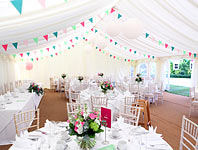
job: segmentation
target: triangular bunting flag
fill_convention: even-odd
[[[152,59],[154,59],[154,56],[152,56]]]
[[[186,51],[183,51],[184,56],[186,53]]]
[[[72,28],[74,30],[76,30],[76,25],[73,25]]]
[[[30,52],[25,53],[27,54],[28,57],[30,54]]]
[[[5,51],[7,51],[8,45],[9,44],[6,44],[1,46],[3,47]]]
[[[150,55],[148,55],[148,58],[150,58]]]
[[[116,45],[119,43],[115,42],[115,46]]]
[[[53,54],[49,55],[52,57],[53,57]]]
[[[124,47],[125,50],[127,50],[127,47]]]
[[[16,42],[11,44],[17,49],[18,43],[19,42]]]
[[[174,48],[174,47],[172,46],[171,48],[173,52]]]
[[[23,53],[20,53],[20,56],[23,57]]]
[[[71,46],[74,48],[74,45]]]
[[[65,45],[67,45],[67,42],[64,42]]]
[[[98,50],[101,52],[101,49]]]
[[[194,53],[194,57],[195,59],[197,55],[195,54],[197,53]]]
[[[112,57],[111,53],[110,56],[111,57]]]
[[[85,23],[84,25],[84,21],[80,23],[84,28]]]
[[[40,58],[36,58],[37,62],[39,59]]]
[[[34,41],[37,45],[38,43],[38,38],[33,38]]]
[[[162,44],[162,41],[159,40],[158,43],[159,45]]]
[[[10,1],[12,4],[17,10],[21,15],[22,11],[23,0],[10,0]]]
[[[68,1],[68,0],[64,0],[66,4]]]
[[[76,40],[78,40],[78,37],[75,37]]]
[[[118,18],[119,20],[122,16],[122,15],[118,13]]]
[[[45,35],[43,36],[46,41],[48,41],[48,35]]]
[[[165,48],[169,47],[167,46],[169,45],[165,43]]]
[[[108,15],[109,14],[109,10],[107,10],[104,12]]]
[[[58,54],[59,53],[55,53],[56,57]]]
[[[58,36],[58,32],[54,32],[53,34],[57,39]]]
[[[47,48],[46,49],[49,53],[49,48]]]
[[[45,8],[45,0],[38,0],[42,7]]]
[[[134,51],[134,54],[136,54],[136,51]]]
[[[191,56],[191,54],[193,53],[189,52],[189,56]]]
[[[54,50],[56,47],[56,46],[52,46]]]
[[[92,24],[93,22],[93,18],[90,18],[89,20]]]
[[[16,56],[16,54],[11,55],[15,58]]]
[[[68,50],[70,50],[70,47],[68,47]]]
[[[149,35],[147,32],[145,37],[147,37],[145,38],[149,37]]]
[[[32,61],[35,59],[31,58],[31,62]]]
[[[129,49],[130,52],[132,52],[132,49]]]
[[[71,38],[70,40],[71,44],[73,42]]]
[[[111,13],[115,12],[114,8],[112,8],[111,11]]]
[[[114,60],[116,57],[117,56],[113,56]]]
[[[99,30],[95,29],[95,33],[99,32],[97,31]]]
[[[144,58],[146,55],[147,54],[144,54]]]
[[[90,30],[93,31],[93,28]]]
[[[110,39],[110,43],[111,42],[114,40]]]

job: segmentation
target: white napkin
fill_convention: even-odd
[[[0,102],[4,101],[4,96],[2,94],[0,97]]]
[[[11,95],[10,91],[7,91],[6,96],[11,96]]]
[[[149,133],[156,133],[157,127],[156,125],[155,129],[153,126],[149,126]]]

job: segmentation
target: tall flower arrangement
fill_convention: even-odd
[[[103,77],[105,75],[102,73],[98,73],[98,76]]]
[[[96,111],[88,113],[87,111],[87,107],[86,105],[85,110],[81,110],[79,109],[78,113],[75,115],[69,116],[69,120],[67,121],[69,124],[69,129],[68,127],[69,135],[73,136],[73,135],[77,136],[77,141],[81,149],[82,149],[86,150],[91,148],[94,147],[94,146],[96,142],[94,138],[97,133],[103,132],[103,130],[101,128],[101,117],[98,111]]]
[[[113,86],[112,86],[111,82],[107,81],[103,81],[105,82],[102,82],[100,86],[102,90],[102,91],[104,94],[108,91],[106,90],[113,90]]]
[[[84,79],[83,76],[78,76],[78,79],[80,82]]]
[[[136,77],[135,81],[139,83],[142,82],[143,82],[144,79],[142,78],[140,73],[139,72],[136,76]]]
[[[39,97],[40,93],[42,95],[43,94],[43,90],[40,86],[35,83],[31,83],[28,89],[27,89],[30,93],[35,92]]]
[[[64,79],[66,76],[66,74],[64,73],[60,76]]]

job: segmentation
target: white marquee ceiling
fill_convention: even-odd
[[[55,39],[53,35],[49,35],[49,42],[45,42],[44,38],[39,38],[39,44],[35,44],[32,39],[35,37],[41,37],[46,34],[50,34],[56,31],[61,31],[64,29],[80,23],[81,21],[86,20],[98,14],[102,14],[106,10],[114,7],[116,11],[115,12],[92,24],[87,22],[88,26],[90,27],[96,23],[95,28],[99,30],[99,33],[106,34],[105,31],[107,25],[110,21],[119,22],[123,22],[130,18],[137,18],[143,22],[144,28],[142,35],[134,40],[128,39],[121,34],[115,37],[111,37],[112,39],[125,47],[130,48],[137,51],[137,56],[127,51],[121,50],[118,46],[110,45],[110,43],[107,49],[113,53],[126,57],[130,57],[132,59],[138,59],[145,58],[140,54],[145,54],[157,57],[180,55],[183,55],[183,51],[194,53],[198,53],[198,2],[195,0],[148,0],[91,0],[70,0],[66,3],[62,0],[46,0],[46,8],[42,8],[38,1],[39,0],[23,0],[23,8],[22,15],[19,15],[16,9],[12,6],[8,0],[0,1],[0,13],[2,14],[0,17],[0,45],[8,42],[9,46],[7,52],[0,46],[0,53],[8,54],[19,53],[19,51],[28,51],[38,49],[54,43],[58,40],[61,40],[74,33],[70,28],[66,35],[60,32],[59,38]],[[166,48],[162,45],[160,45],[155,41],[145,38],[145,33],[149,33],[149,36],[175,47],[173,53],[170,48]],[[19,48],[16,50],[11,43],[15,42],[19,40]],[[23,41],[28,39],[29,43],[28,48],[21,44]],[[117,16],[118,12],[123,15],[118,21]],[[79,30],[78,32],[84,32],[86,31]]]

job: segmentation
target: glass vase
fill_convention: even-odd
[[[93,148],[95,146],[96,142],[95,138],[91,138],[88,136],[79,137],[77,136],[76,140],[78,145],[79,145],[80,150],[89,150]]]

